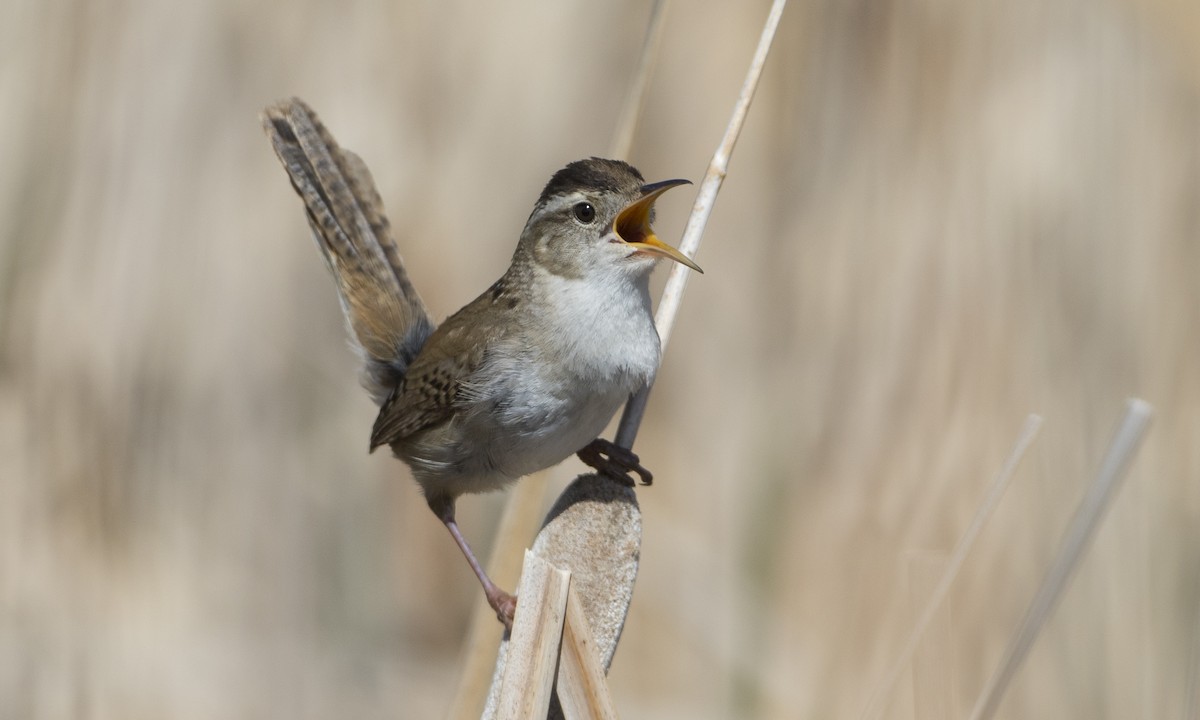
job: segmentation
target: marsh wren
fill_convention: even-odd
[[[648,484],[651,478],[633,453],[597,438],[624,400],[654,377],[662,352],[651,312],[648,278],[657,261],[666,258],[700,271],[696,263],[656,237],[651,228],[654,204],[663,192],[688,181],[675,179],[646,185],[641,174],[626,162],[594,158],[573,162],[554,174],[542,191],[521,234],[509,268],[491,287],[436,328],[404,269],[379,196],[363,161],[339,147],[310,108],[296,98],[273,105],[264,112],[264,127],[304,206],[316,241],[336,281],[342,307],[364,362],[362,382],[380,408],[370,439],[370,450],[386,444],[409,466],[430,507],[448,529],[483,586],[487,601],[509,627],[517,600],[490,581],[455,522],[455,503],[459,495],[497,490],[523,476],[555,465],[573,454],[606,475],[633,486],[632,472]]]

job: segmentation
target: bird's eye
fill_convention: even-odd
[[[592,204],[585,202],[577,203],[573,208],[573,213],[576,219],[582,223],[589,224],[594,221],[596,213],[595,209]]]

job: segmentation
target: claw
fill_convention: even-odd
[[[630,450],[620,447],[609,441],[598,438],[577,453],[581,461],[605,475],[629,487],[633,487],[637,484],[630,474],[631,472],[637,474],[643,486],[652,485],[653,475],[641,465],[639,457]]]
[[[484,592],[490,606],[496,611],[497,618],[505,627],[507,631],[511,632],[517,603],[517,597],[496,588],[495,594]]]

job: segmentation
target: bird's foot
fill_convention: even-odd
[[[629,487],[637,485],[630,473],[636,473],[642,485],[649,486],[653,481],[653,476],[647,469],[640,465],[639,457],[630,450],[621,447],[599,437],[577,453],[581,461],[605,475]]]
[[[489,589],[485,589],[485,596],[489,604],[496,613],[498,619],[511,633],[517,602],[517,597],[493,586]]]

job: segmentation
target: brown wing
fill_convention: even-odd
[[[486,359],[489,349],[502,334],[508,309],[497,304],[499,295],[489,290],[443,323],[434,333],[411,366],[404,380],[384,402],[373,428],[370,446],[372,450],[381,445],[397,443],[419,431],[448,420],[462,403],[473,400],[470,389],[474,375]]]
[[[440,363],[423,366],[419,361],[410,368],[410,372],[382,406],[372,429],[370,447],[372,451],[382,445],[396,443],[423,429],[434,426],[449,419],[453,413],[461,385],[460,375],[469,371],[470,360],[466,358],[446,358]]]
[[[408,367],[434,329],[427,310],[409,280],[401,260],[375,185],[362,159],[340,147],[315,114],[304,102],[294,97],[267,108],[262,116],[265,130],[294,187],[303,200],[314,237],[337,283],[341,304],[351,330],[364,355],[363,382],[377,403],[383,403],[404,376]]]

